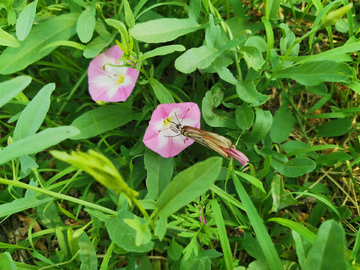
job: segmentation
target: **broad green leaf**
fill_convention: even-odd
[[[175,68],[181,72],[186,73],[190,73],[198,69],[204,69],[208,67],[217,57],[234,47],[239,46],[245,42],[243,39],[233,39],[219,49],[214,48],[216,47],[203,46],[196,48],[192,48],[187,51],[175,60]]]
[[[213,127],[226,127],[234,129],[237,129],[237,126],[234,118],[233,118],[224,111],[219,111],[219,113],[223,113],[222,115],[216,114],[216,107],[219,106],[223,98],[223,93],[221,84],[215,84],[211,89],[211,90],[206,92],[205,96],[202,101],[202,113],[206,123]]]
[[[215,69],[221,79],[227,82],[236,86],[236,91],[240,99],[244,100],[245,102],[250,103],[250,106],[259,106],[264,103],[268,100],[269,96],[264,95],[259,93],[255,88],[254,82],[245,80],[246,81],[241,82],[237,80],[228,68],[222,67],[224,68],[219,69]]]
[[[131,35],[137,40],[149,43],[162,43],[174,40],[178,37],[195,31],[201,29],[201,25],[200,25],[195,21],[191,19],[184,19],[166,18],[154,20],[143,23],[136,24],[131,30]]]
[[[272,159],[271,162],[271,166],[275,169],[281,174],[288,177],[297,177],[305,174],[314,170],[316,166],[316,164],[313,160],[306,158],[296,157],[287,162],[279,162],[278,160]]]
[[[4,252],[0,254],[0,260],[1,264],[0,269],[3,270],[19,270],[16,265],[11,256],[10,253],[6,252]]]
[[[180,258],[182,253],[183,247],[176,242],[175,237],[171,239],[173,240],[172,241],[170,245],[170,246],[167,247],[167,253],[170,258],[175,261],[176,261]]]
[[[203,162],[199,162],[176,175],[160,196],[157,202],[157,207],[159,215],[165,218],[190,202],[208,190],[217,178],[221,168],[222,160],[220,157],[212,157]]]
[[[96,251],[94,245],[88,236],[85,232],[83,232],[78,239],[78,244],[80,248],[79,258],[81,262],[80,269],[83,270],[97,270],[98,268],[97,256]]]
[[[157,200],[166,187],[170,182],[173,172],[174,166],[172,158],[164,158],[147,148],[145,152],[144,160],[145,166],[147,172],[146,185],[148,193],[144,199],[150,199]]]
[[[167,45],[169,46],[165,46],[159,47],[153,50],[146,52],[142,55],[140,57],[140,61],[142,61],[148,58],[149,58],[162,55],[167,55],[172,53],[176,51],[184,51],[185,49],[186,48],[182,45]]]
[[[254,111],[247,103],[243,103],[242,105],[237,107],[235,111],[236,121],[237,124],[240,129],[247,130],[250,128],[253,123],[255,116]]]
[[[272,124],[273,118],[270,112],[268,111],[264,111],[259,108],[255,108],[256,116],[254,126],[251,132],[242,136],[242,140],[244,143],[251,144],[255,144],[261,140],[268,133],[270,129]]]
[[[158,99],[161,104],[171,103],[175,103],[175,102],[172,96],[168,90],[157,80],[153,78],[151,78],[148,80],[152,88],[153,89],[157,99]]]
[[[315,234],[301,224],[297,222],[283,218],[279,218],[275,217],[267,220],[267,222],[275,222],[283,226],[285,226],[296,232],[306,239],[311,243],[314,243],[316,236],[316,234]]]
[[[5,81],[0,83],[0,108],[4,105],[10,100],[22,91],[30,84],[32,80],[30,76],[19,76],[7,81]]]
[[[281,55],[284,56],[288,53],[287,52],[293,44],[295,42],[296,38],[295,34],[290,30],[288,25],[281,22],[280,27],[283,33],[283,37],[280,40],[280,47]],[[298,56],[300,44],[296,42],[296,44],[292,49],[288,56],[290,57],[293,56]],[[283,67],[289,66],[293,62],[289,61],[285,61]]]
[[[15,48],[20,46],[20,44],[16,38],[15,38],[11,35],[2,29],[0,27],[0,45],[2,46],[6,46]]]
[[[43,122],[48,111],[50,107],[50,97],[52,93],[55,89],[55,83],[50,83],[42,88],[32,100],[25,108],[22,112],[17,122],[14,132],[14,136],[13,138],[15,142],[19,140],[35,134],[38,130]]]
[[[326,155],[322,155],[315,159],[317,164],[321,164],[327,166],[333,165],[337,163],[338,162],[344,162],[348,160],[352,159],[351,155],[347,154],[344,152],[333,152],[331,153]]]
[[[298,257],[298,261],[301,268],[303,268],[305,264],[306,258],[306,254],[309,248],[310,248],[310,244],[309,241],[303,239],[299,233],[298,233],[294,230],[292,230],[292,235],[295,242],[295,250]]]
[[[293,129],[294,119],[291,111],[285,102],[276,112],[274,116],[272,125],[270,131],[270,136],[273,142],[276,143],[280,143],[288,139],[289,136]]]
[[[253,68],[254,70],[258,71],[262,67],[265,62],[262,55],[260,51],[257,47],[249,46],[243,46],[242,45],[241,50],[244,54],[244,59],[248,65],[249,66]]]
[[[0,152],[0,164],[6,163],[12,159],[20,157],[24,155],[33,154],[40,152],[48,148],[61,142],[62,141],[77,135],[80,132],[77,128],[69,126],[61,126],[63,127],[51,128],[46,129],[38,133],[19,140],[11,144],[4,148]]]
[[[124,220],[127,219],[135,220],[135,215],[123,209],[121,209],[116,218],[111,218],[105,221],[105,225],[109,234],[111,240],[117,245],[127,251],[132,252],[137,252],[139,253],[144,252],[148,252],[153,249],[154,243],[151,241],[144,244],[139,245],[139,246],[135,244],[136,234],[136,230],[129,226]],[[144,219],[137,217],[143,225],[147,222]]]
[[[31,208],[33,208],[41,204],[47,203],[53,200],[54,199],[50,197],[44,198],[46,199],[39,200],[33,197],[29,198],[25,198],[17,199],[9,203],[4,204],[0,205],[0,217],[5,217],[25,210]]]
[[[339,63],[334,61],[328,60],[306,63],[301,65],[288,68],[279,71],[274,77],[275,80],[280,79],[289,78],[293,79],[299,83],[306,86],[314,86],[319,84],[325,81],[328,82],[338,82],[349,83],[352,76],[352,71],[348,65],[344,63]]]
[[[308,144],[304,142],[298,141],[287,141],[281,145],[282,150],[286,153],[289,153],[294,151],[301,150],[307,148],[308,148]],[[305,154],[305,156],[307,152],[306,152],[302,154]]]
[[[219,236],[222,249],[222,250],[224,254],[224,258],[227,270],[228,269],[233,269],[234,267],[232,257],[232,253],[230,247],[230,243],[227,234],[227,232],[224,221],[224,217],[222,215],[221,210],[219,204],[219,202],[214,199],[210,201],[211,203],[212,208],[215,221]]]
[[[269,212],[277,212],[281,209],[288,206],[297,204],[301,204],[295,199],[294,199],[290,191],[285,191],[284,186],[283,180],[279,175],[275,175],[272,180],[271,185],[271,192],[273,200],[273,204],[272,208]]]
[[[105,33],[99,36],[94,39],[89,43],[87,45],[84,51],[83,56],[86,58],[93,58],[97,56],[101,51],[113,41],[116,35],[116,32],[112,34],[108,33]]]
[[[51,53],[56,47],[52,47],[46,50],[42,50],[43,47],[53,42],[61,40],[69,40],[75,33],[75,26],[78,15],[76,12],[63,15],[55,16],[46,21],[41,23],[33,28],[25,41],[20,42],[20,47],[16,48],[6,48],[0,57],[0,74],[11,74],[21,70],[45,56]]]
[[[16,33],[18,40],[22,41],[23,40],[27,37],[31,30],[33,25],[36,12],[36,8],[37,6],[38,0],[35,0],[35,1],[28,4],[21,12],[17,20],[16,25]]]
[[[233,179],[236,190],[239,197],[245,208],[245,210],[253,228],[257,238],[261,240],[260,243],[261,248],[268,263],[272,269],[283,269],[280,259],[277,253],[273,243],[268,233],[267,229],[263,223],[258,213],[258,211],[253,204],[248,194],[239,180],[235,174],[233,174]]]
[[[278,20],[277,14],[279,10],[281,2],[280,0],[274,0],[266,2],[267,4],[265,5],[266,9],[265,10],[266,18],[269,20]]]
[[[189,5],[189,9],[188,13],[189,15],[189,19],[196,21],[197,21],[198,18],[200,13],[202,0],[191,0]]]
[[[80,130],[80,134],[71,139],[77,140],[93,137],[106,131],[114,129],[124,125],[133,120],[138,116],[132,109],[130,105],[124,104],[119,104],[117,105],[105,105],[97,108],[91,111],[86,112],[74,120],[71,126]]]
[[[332,120],[328,122],[321,126],[317,127],[319,137],[334,137],[343,135],[350,130],[350,129],[352,125],[352,121],[350,119],[344,118],[340,119]]]
[[[77,20],[76,30],[79,37],[82,42],[85,43],[89,42],[92,38],[95,27],[96,21],[95,14],[96,10],[94,5],[91,7],[87,7],[80,15]]]
[[[326,220],[320,227],[317,236],[313,245],[309,251],[307,256],[305,265],[304,270],[312,270],[345,269],[349,269],[347,259],[345,253],[345,235],[343,227],[334,220]]]

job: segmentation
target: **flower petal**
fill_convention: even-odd
[[[167,104],[162,104],[157,107],[153,113],[143,139],[144,144],[150,149],[166,158],[175,156],[193,143],[193,140],[184,136],[174,128],[174,124],[170,123],[195,126],[200,127],[200,110],[196,103],[188,102],[189,103]],[[164,120],[170,120],[170,122]]]
[[[118,67],[107,65],[106,64],[123,65],[123,61],[116,61],[122,57],[123,53],[119,47],[115,45],[92,60],[89,66],[88,73],[88,77],[89,91],[91,96],[94,101],[103,100],[101,101],[112,102],[125,101],[131,93],[134,87],[139,74],[139,72],[135,69],[127,67]]]
[[[246,166],[246,165],[249,160],[242,152],[236,149],[232,148],[231,149],[221,148],[229,155],[227,156],[232,157],[239,161],[239,162],[242,166]]]

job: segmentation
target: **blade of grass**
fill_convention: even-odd
[[[269,265],[271,269],[275,270],[279,269],[283,269],[282,264],[270,237],[264,224],[251,200],[235,173],[233,173],[233,178],[236,190],[243,203],[246,212],[254,229],[256,236],[259,241],[261,247]]]

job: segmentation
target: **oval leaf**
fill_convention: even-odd
[[[180,172],[166,188],[160,196],[157,202],[157,206],[159,215],[165,218],[178,210],[208,190],[217,178],[220,172],[222,161],[221,157],[212,157],[203,162],[200,162],[181,172]]]

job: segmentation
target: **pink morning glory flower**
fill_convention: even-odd
[[[148,148],[166,158],[173,157],[177,155],[186,148],[192,144],[195,141],[182,135],[174,129],[174,123],[199,128],[200,126],[200,110],[197,104],[190,102],[186,103],[182,103],[160,104],[155,110],[152,115],[147,129],[144,136],[143,141]]]
[[[134,87],[139,74],[139,73],[136,69],[128,67],[117,67],[104,64],[124,65],[123,61],[117,61],[122,57],[123,53],[121,49],[116,45],[94,58],[90,63],[88,70],[88,77],[89,91],[92,98],[95,101],[115,102],[124,101],[129,97]]]

